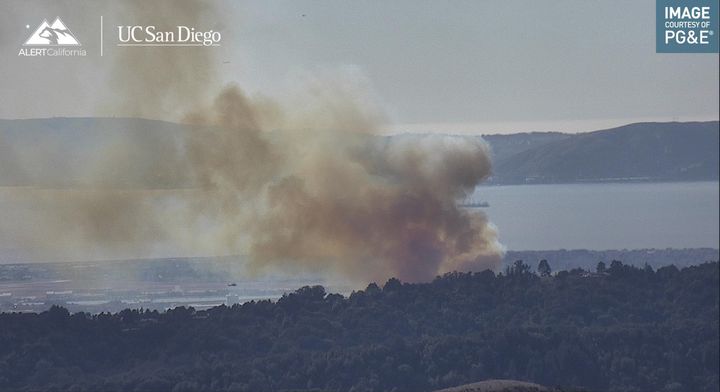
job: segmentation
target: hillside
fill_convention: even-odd
[[[0,120],[0,186],[83,186],[102,177],[103,170],[112,172],[112,186],[167,188],[191,186],[182,156],[182,135],[189,129],[183,125],[159,121],[125,118],[50,118],[52,119]],[[493,151],[494,174],[488,183],[501,184],[594,182],[611,181],[672,181],[719,180],[718,122],[689,122],[685,123],[638,123],[612,129],[578,134],[567,134],[552,132],[483,136]],[[109,154],[114,154],[112,167],[85,167],[87,162],[101,162]],[[402,138],[425,137],[421,135],[402,134],[387,137],[387,141]]]
[[[0,314],[0,390],[147,391],[430,391],[489,380],[520,380],[570,390],[611,391],[718,391],[719,268],[717,262],[684,268],[640,269],[612,261],[605,272],[563,271],[554,276],[540,277],[518,262],[499,276],[488,270],[480,273],[453,273],[424,284],[405,284],[391,278],[382,288],[374,283],[348,297],[326,293],[322,286],[304,287],[275,301],[260,301],[200,311],[182,306],[168,311],[127,310],[114,314],[71,313],[59,306],[39,314]]]
[[[524,382],[513,380],[487,380],[480,382],[454,387],[443,389],[435,392],[553,392],[555,391],[537,384]]]
[[[531,132],[529,133],[519,133],[503,135],[482,135],[483,139],[489,143],[492,149],[493,155],[493,161],[495,165],[503,164],[518,154],[526,151],[535,149],[548,144],[564,140],[573,136],[570,134],[555,132]]]
[[[127,118],[50,118],[48,119],[0,120],[0,186],[37,186],[50,187],[83,186],[92,180],[94,186],[100,177],[94,170],[112,173],[112,184],[130,187],[182,187],[187,185],[188,179],[183,176],[183,162],[180,156],[182,145],[182,133],[188,129],[183,125],[161,121]],[[115,153],[109,161],[114,162],[112,167],[102,167],[105,158],[109,158]],[[101,167],[87,167],[87,162],[97,162]],[[117,162],[122,162],[124,166],[117,168]]]
[[[718,121],[710,122],[667,123],[638,123],[606,130],[562,136],[555,134],[524,134],[503,136],[499,135],[485,137],[491,145],[495,154],[493,183],[504,184],[529,183],[563,183],[617,181],[678,181],[719,180],[719,161],[718,155],[719,139]],[[516,146],[523,141],[522,148],[508,148],[508,144]]]

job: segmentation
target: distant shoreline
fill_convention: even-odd
[[[614,179],[609,179],[605,181],[591,180],[587,180],[571,182],[497,182],[487,181],[478,185],[478,188],[482,187],[503,186],[519,186],[526,185],[530,186],[535,185],[602,185],[615,184],[619,185],[628,184],[668,184],[685,183],[689,184],[696,183],[716,183],[720,184],[720,179],[694,180],[683,180],[649,179],[645,180],[633,179],[626,180]]]

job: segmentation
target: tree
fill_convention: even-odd
[[[294,294],[301,298],[309,300],[320,301],[325,297],[326,293],[325,288],[320,285],[315,285],[313,286],[304,286],[296,290]]]
[[[607,269],[606,265],[603,261],[599,261],[596,268],[596,272],[599,274],[603,274],[606,273]]]
[[[513,265],[506,268],[506,273],[508,276],[515,275],[524,275],[530,273],[531,267],[523,262],[523,260],[516,260]]]
[[[396,278],[390,278],[385,284],[383,288],[383,291],[391,292],[394,291],[399,291],[402,287],[402,283]]]
[[[609,272],[614,275],[618,275],[624,270],[624,266],[622,262],[618,260],[613,260],[611,263],[610,267]]]
[[[552,271],[550,266],[546,259],[541,259],[538,265],[538,271],[541,277],[547,277],[551,276]]]

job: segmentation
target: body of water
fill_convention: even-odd
[[[489,202],[489,207],[482,209],[498,228],[501,242],[510,250],[590,249],[595,250],[615,249],[719,247],[719,182],[688,182],[684,183],[631,183],[574,184],[491,186],[482,186],[477,188],[472,198]]]

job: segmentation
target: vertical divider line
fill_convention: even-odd
[[[103,54],[103,44],[104,46],[103,37],[103,17],[101,14],[100,19],[100,55],[102,58]]]

